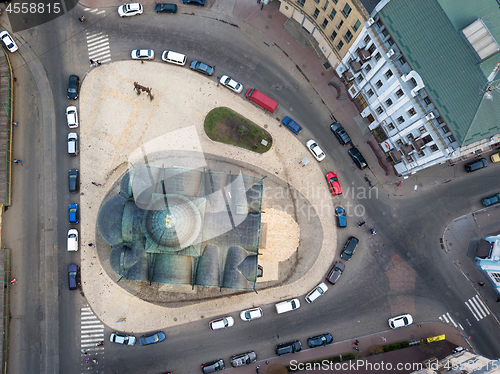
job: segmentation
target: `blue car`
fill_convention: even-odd
[[[140,337],[139,341],[141,346],[157,343],[162,341],[165,340],[165,335],[164,333],[160,331],[161,332],[157,332],[150,335],[145,335]]]
[[[205,0],[182,0],[182,3],[185,4],[191,4],[195,5],[204,6],[205,4]]]
[[[487,207],[493,205],[500,203],[500,194],[495,194],[497,195],[492,196],[482,199],[482,202],[483,206]]]
[[[346,213],[344,209],[342,207],[338,207],[335,209],[335,213],[337,217],[337,223],[339,228],[345,228],[347,225],[346,217]]]
[[[190,67],[193,70],[199,72],[208,76],[212,76],[214,73],[214,68],[206,64],[196,60],[195,60],[191,62]]]
[[[78,224],[79,220],[79,213],[78,204],[70,204],[69,207],[68,211],[69,213],[69,223],[72,224]]]

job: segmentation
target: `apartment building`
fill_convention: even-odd
[[[500,37],[500,10],[495,0],[478,0],[478,3],[464,0],[447,1],[443,0],[383,0],[377,4],[336,70],[346,85],[350,96],[360,105],[362,117],[399,175],[407,175],[437,164],[448,162],[452,163],[475,156],[492,149],[500,144],[500,81],[497,75],[500,65],[499,41]]]

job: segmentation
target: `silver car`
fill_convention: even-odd
[[[253,363],[257,361],[257,357],[255,352],[254,351],[250,351],[245,353],[234,355],[230,358],[230,362],[233,367],[235,367],[247,365]]]
[[[132,335],[121,334],[116,332],[114,332],[110,334],[110,342],[111,342],[127,346],[131,346],[135,345],[136,341],[136,337]]]

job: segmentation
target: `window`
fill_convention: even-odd
[[[316,8],[313,14],[313,16],[316,20],[319,14],[319,9]]]
[[[406,63],[406,59],[403,57],[402,56],[399,60],[399,61],[401,64],[405,64]]]
[[[338,51],[339,49],[339,52],[342,48],[344,44],[341,40],[337,45],[336,47]]]
[[[394,42],[392,38],[389,38],[388,41],[387,41],[390,46],[391,46],[395,43]]]
[[[411,117],[415,115],[416,115],[416,110],[414,108],[410,108],[407,113],[409,113],[407,114]]]
[[[393,123],[389,123],[387,126],[388,130],[391,131],[395,129],[395,125],[394,127]],[[400,139],[399,142],[401,142]]]
[[[376,24],[380,29],[383,25],[383,24],[380,19],[378,20],[377,20]]]
[[[381,58],[381,54],[377,52],[377,54],[375,56],[375,60],[377,61]]]
[[[348,30],[344,36],[345,41],[348,43],[352,40],[353,35],[352,35],[351,31]]]
[[[382,114],[383,113],[383,109],[380,105],[376,110],[377,114]]]
[[[336,10],[334,9],[333,9],[329,16],[330,19],[333,20],[336,14]]]
[[[398,99],[402,97],[404,94],[402,90],[403,89],[399,89],[396,93],[396,95]]]
[[[430,150],[433,152],[435,152],[439,150],[437,145],[435,144],[434,144],[430,146]]]
[[[371,40],[371,39],[369,35],[367,35],[364,39],[364,41],[367,45]]]
[[[374,94],[373,90],[371,89],[369,89],[367,93],[368,95],[368,97],[372,97]]]
[[[371,68],[370,64],[367,64],[365,68],[365,72],[368,73],[371,69]]]
[[[396,143],[399,147],[403,147],[403,143],[402,140],[398,139],[396,142]]]
[[[409,141],[413,140],[414,138],[413,134],[411,133],[410,133],[406,136]]]
[[[336,38],[337,34],[337,32],[333,31],[333,32],[330,37],[332,41]]]
[[[326,26],[328,25],[328,20],[325,18],[321,26],[322,26],[323,29],[327,27]]]
[[[399,124],[400,124],[406,121],[404,120],[403,116],[401,116],[397,118],[398,125]]]
[[[385,73],[385,77],[388,79],[392,77],[393,75],[392,71],[390,69]]]
[[[439,125],[440,124],[444,123],[444,122],[441,116],[437,117],[436,119]]]
[[[369,47],[368,51],[371,53],[369,54],[373,54],[376,49],[376,47],[374,43]]]
[[[448,138],[449,141],[451,142],[455,142],[455,139],[453,135],[449,135]]]
[[[326,10],[329,4],[329,2],[330,1],[326,0],[324,6],[323,5],[323,10],[327,11]]]
[[[342,19],[337,26],[337,29],[340,29],[342,26],[344,22]]]
[[[377,89],[380,89],[382,86],[383,85],[381,81],[380,80],[376,82],[376,85]]]
[[[419,131],[422,135],[423,134],[427,131],[426,130],[425,126],[421,126],[419,129]]]
[[[359,28],[361,25],[361,23],[358,19],[357,21],[353,27],[354,32],[356,32]],[[368,37],[369,39],[369,36]]]
[[[431,99],[430,101],[429,97],[426,97],[425,96],[424,101],[426,105],[430,105],[431,103]]]
[[[491,278],[495,278],[493,279],[495,283],[500,283],[500,273],[496,273],[490,272]]]
[[[383,36],[386,37],[390,34],[388,32],[387,29],[384,29],[382,32]]]
[[[442,129],[444,133],[446,133],[450,132],[449,128],[445,125],[442,127],[440,128]]]
[[[417,85],[417,83],[415,79],[413,78],[410,79],[410,80],[413,84],[415,88]]]
[[[305,2],[305,0],[297,0],[297,1],[300,6],[304,6]]]
[[[390,98],[386,100],[385,103],[387,106],[388,107],[392,105],[393,103],[391,99]]]
[[[358,83],[361,83],[363,81],[364,77],[360,74],[357,78]]]
[[[346,19],[348,17],[351,11],[351,7],[348,5],[350,4],[346,4],[343,10],[342,9],[342,13]]]
[[[418,152],[418,156],[421,157],[425,157],[425,155],[424,150],[423,152],[422,150]]]

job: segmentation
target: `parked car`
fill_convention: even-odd
[[[308,347],[313,348],[321,346],[325,346],[332,343],[333,342],[333,338],[331,334],[327,333],[321,335],[319,335],[308,339]]]
[[[261,92],[253,88],[247,90],[245,96],[246,98],[262,108],[267,111],[274,114],[276,111],[279,104],[277,102]]]
[[[336,283],[342,274],[345,268],[345,264],[339,261],[337,261],[332,268],[328,274],[327,278],[325,279],[332,285]]]
[[[182,0],[182,3],[185,4],[191,4],[195,5],[204,6],[205,4],[205,0]]]
[[[74,100],[78,99],[79,87],[79,77],[76,75],[70,75],[68,84],[67,95],[68,98]]]
[[[224,86],[237,93],[241,93],[243,89],[243,86],[239,83],[234,80],[230,77],[226,75],[223,75],[220,80],[220,84],[222,84]]]
[[[341,254],[341,258],[347,261],[351,258],[354,252],[357,245],[358,245],[359,241],[357,238],[351,236],[349,238],[344,246],[343,252]]]
[[[234,355],[230,358],[230,362],[233,367],[237,367],[247,365],[253,363],[257,361],[257,356],[255,352],[254,351],[250,351],[245,353]]]
[[[69,191],[70,193],[74,193],[78,192],[79,188],[79,171],[76,169],[72,169],[70,170],[69,171]]]
[[[487,160],[483,158],[481,158],[481,159],[474,162],[469,163],[465,165],[465,168],[466,172],[473,172],[487,167],[488,165]]]
[[[79,125],[77,109],[75,106],[68,106],[66,110],[67,123],[69,128],[77,128]]]
[[[177,11],[177,6],[176,4],[164,3],[157,3],[155,7],[155,11],[158,13],[176,13]]]
[[[115,332],[114,332],[110,334],[110,342],[111,342],[127,346],[131,346],[135,345],[136,341],[136,337],[132,335],[123,334]]]
[[[341,145],[345,146],[346,145],[351,142],[351,139],[345,130],[341,125],[340,123],[336,122],[335,122],[329,126],[331,130],[337,138]]]
[[[275,305],[277,313],[280,314],[294,310],[299,308],[300,306],[300,301],[296,298],[294,298],[294,299],[278,303]]]
[[[154,58],[154,50],[146,49],[136,49],[138,50],[133,50],[131,53],[131,58],[135,60],[153,60]]]
[[[70,204],[68,209],[69,217],[69,223],[72,224],[78,224],[79,220],[79,211],[78,204]]]
[[[490,158],[492,163],[500,162],[500,152],[499,152],[492,154]]]
[[[69,231],[68,229],[67,240],[67,251],[71,252],[75,252],[78,251],[78,231],[75,229],[70,229]]]
[[[161,342],[166,339],[165,338],[165,334],[164,333],[160,331],[149,335],[144,335],[139,338],[140,345],[143,346],[156,343]]]
[[[263,312],[261,308],[259,307],[255,308],[242,311],[240,314],[240,318],[244,321],[249,321],[260,318],[263,316]]]
[[[413,323],[413,319],[411,315],[409,314],[405,314],[403,315],[391,318],[388,320],[389,326],[393,329],[410,325]]]
[[[482,199],[482,205],[486,207],[500,203],[500,194],[498,194]]]
[[[14,40],[11,36],[8,31],[4,30],[5,31],[0,32],[0,38],[6,47],[10,52],[14,52],[18,50],[18,47]]]
[[[201,367],[203,373],[211,373],[217,371],[224,370],[225,366],[223,359],[219,359],[206,363],[202,364]]]
[[[214,72],[214,68],[206,64],[196,60],[195,60],[191,62],[190,67],[193,70],[204,74],[208,76],[212,76]]]
[[[306,142],[306,146],[310,151],[313,155],[317,161],[321,161],[326,157],[324,153],[315,141],[311,139],[312,140],[310,140]]]
[[[313,302],[325,293],[328,289],[327,285],[324,283],[320,283],[320,284],[308,293],[305,298],[306,302],[311,303]]]
[[[129,3],[118,7],[118,13],[120,17],[127,17],[132,16],[139,15],[143,13],[143,8],[142,4],[138,3]]]
[[[295,134],[299,134],[302,130],[301,126],[296,122],[289,117],[290,116],[285,116],[282,121],[283,124]]]
[[[70,264],[68,267],[68,276],[69,286],[69,290],[76,290],[77,288],[78,282],[77,284],[78,270],[78,266],[75,264]]]
[[[73,132],[68,134],[67,142],[68,148],[68,154],[73,157],[78,155],[78,134]]]
[[[350,156],[359,169],[363,170],[364,169],[368,166],[365,159],[364,158],[360,152],[356,147],[352,147],[348,152]]]
[[[333,196],[342,195],[343,192],[339,182],[337,174],[333,172],[329,172],[326,176],[327,181],[330,189],[333,195]]]
[[[230,327],[234,325],[234,321],[233,317],[227,316],[229,317],[224,317],[219,319],[213,320],[209,322],[209,326],[211,330],[215,330],[224,329]]]
[[[276,345],[275,351],[278,356],[295,353],[301,351],[302,347],[301,342],[297,340],[295,340],[287,343],[283,343]]]
[[[343,207],[337,207],[335,210],[335,214],[337,218],[337,226],[340,228],[344,228],[347,226],[346,213]]]

